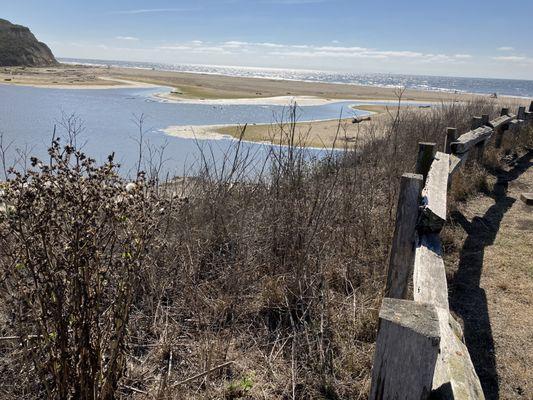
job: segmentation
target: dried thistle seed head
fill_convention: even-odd
[[[137,185],[135,183],[131,182],[127,184],[125,188],[126,192],[130,192],[134,191],[137,187]]]

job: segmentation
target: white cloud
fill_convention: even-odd
[[[362,53],[350,52],[344,52],[322,51],[276,51],[268,53],[269,55],[289,57],[308,58],[365,58],[382,59],[386,59],[387,56],[377,54],[375,55]]]
[[[116,36],[115,39],[119,40],[134,41],[138,41],[139,39],[135,37],[129,36]]]
[[[528,60],[528,58],[523,56],[500,56],[496,57],[493,57],[494,60],[501,61],[524,61]]]
[[[255,54],[265,57],[301,58],[306,59],[314,58],[319,59],[361,59],[414,61],[428,63],[464,63],[473,57],[468,54],[456,54],[452,55],[428,53],[406,50],[384,50],[374,49],[358,46],[352,46],[300,44],[285,44],[269,42],[253,42],[233,40],[222,42],[206,42],[195,40],[190,42],[180,43],[158,47],[159,50],[172,51],[189,51],[196,54]]]
[[[108,59],[116,59],[153,62],[255,66],[287,68],[299,68],[338,71],[346,71],[427,74],[441,75],[452,74],[463,76],[531,76],[533,57],[526,54],[503,53],[490,55],[470,54],[466,52],[453,52],[447,53],[418,51],[411,49],[391,49],[330,43],[288,43],[264,41],[244,41],[237,37],[236,40],[203,40],[191,38],[183,41],[165,41],[151,47],[146,40],[132,41],[124,40],[103,44],[99,42],[75,44],[68,43],[53,45],[59,56]]]
[[[265,42],[261,42],[263,43],[257,43],[255,44],[261,46],[265,47],[276,48],[280,48],[284,47],[283,45],[275,43]]]
[[[507,46],[503,46],[496,49],[499,51],[513,51],[516,50],[512,47]]]
[[[311,47],[313,48],[320,51],[324,51],[343,52],[360,52],[367,51],[368,49],[361,47],[352,47],[332,46],[321,46],[317,47],[313,46]]]
[[[330,71],[390,73],[470,76],[486,76],[508,78],[533,79],[533,55],[508,53],[488,55],[454,53],[424,52],[407,49],[382,49],[359,46],[335,45],[330,42],[317,44],[293,44],[269,42],[228,41],[236,47],[223,46],[228,42],[223,40],[217,41],[191,40],[160,42],[158,46],[147,46],[149,42],[141,41],[119,41],[103,44],[99,42],[52,42],[54,53],[59,57],[111,60],[119,60],[181,64],[237,65],[245,67],[265,67],[307,69]]]
[[[223,43],[222,46],[228,48],[240,48],[246,46],[247,46],[251,43],[239,41],[227,41]]]
[[[194,48],[190,46],[183,46],[177,45],[175,46],[160,46],[155,49],[159,50],[176,51],[186,51],[191,50]]]

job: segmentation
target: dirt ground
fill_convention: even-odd
[[[452,215],[452,227],[457,235],[463,239],[457,246],[457,252],[451,252],[447,263],[450,280],[450,307],[463,322],[465,341],[467,345],[487,399],[533,399],[533,315],[533,206],[528,206],[519,199],[522,192],[533,192],[533,151],[530,150],[505,171],[494,173],[495,188],[489,193],[475,197],[459,207]]]

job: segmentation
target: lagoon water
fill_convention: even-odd
[[[28,149],[30,153],[44,159],[52,137],[54,125],[58,124],[58,132],[61,133],[60,122],[63,115],[75,114],[83,121],[84,129],[77,142],[84,143],[84,152],[102,162],[111,152],[115,152],[117,161],[121,163],[123,172],[129,174],[136,162],[138,155],[138,130],[135,121],[142,113],[145,117],[146,139],[153,147],[167,144],[165,152],[166,163],[164,172],[179,175],[192,168],[199,155],[199,147],[209,145],[213,150],[214,159],[218,159],[234,145],[235,141],[231,139],[198,142],[194,140],[169,136],[160,130],[172,125],[192,125],[270,123],[280,119],[287,108],[282,106],[262,105],[217,105],[174,103],[161,101],[154,97],[154,93],[169,92],[169,88],[85,89],[50,89],[4,85],[0,85],[0,130],[3,134],[4,145],[13,142],[7,154],[8,161],[17,158],[17,149]],[[340,116],[346,117],[366,113],[349,108],[357,101],[332,103],[325,105],[300,107],[298,111],[300,121],[334,119]],[[245,143],[246,147],[254,151],[264,151],[266,146],[259,144]]]

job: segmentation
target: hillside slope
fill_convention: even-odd
[[[0,66],[49,66],[59,64],[47,45],[38,41],[28,28],[20,25],[15,25],[4,19],[0,19]]]

